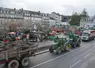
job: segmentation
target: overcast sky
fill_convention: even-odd
[[[64,15],[71,15],[74,10],[74,12],[78,12],[78,13],[82,12],[82,11],[85,7],[86,9],[89,14],[90,15],[94,15],[95,13],[95,0],[0,0],[0,5],[1,7],[12,8],[19,8],[17,9],[21,8],[26,9],[33,11],[39,11],[47,13],[53,12],[54,11]]]

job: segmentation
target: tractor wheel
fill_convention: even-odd
[[[14,59],[13,59],[9,61],[8,64],[8,68],[19,68],[19,64],[18,60]]]
[[[77,47],[80,47],[80,43],[79,44],[78,42]]]
[[[75,42],[73,42],[72,47],[75,48],[78,46],[74,44],[76,43]]]
[[[52,45],[49,49],[50,53],[54,52],[53,51]]]
[[[24,57],[23,59],[22,57],[20,61],[21,65],[22,66],[25,67],[23,66],[28,66],[29,64],[29,58],[28,57]]]
[[[65,47],[65,51],[70,51],[71,46],[68,42]]]
[[[74,44],[73,47],[74,48],[78,47]]]
[[[77,47],[80,47],[81,42],[80,40],[77,44]]]
[[[56,49],[56,54],[61,54],[62,51],[60,47]]]

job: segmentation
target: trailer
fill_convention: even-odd
[[[20,41],[11,42],[6,44],[3,42],[0,43],[0,64],[2,64],[6,63],[8,68],[19,68],[21,66],[27,66],[29,63],[28,59],[29,61],[29,57],[34,56],[35,56],[35,52],[36,52],[38,48],[38,44],[35,44],[35,45],[32,43],[19,40]]]

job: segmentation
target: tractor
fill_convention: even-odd
[[[69,39],[68,39],[71,46],[73,48],[79,47],[81,43],[81,37],[78,35],[72,32],[70,32],[68,36],[69,36]]]
[[[73,33],[70,33],[69,35],[62,37],[61,38],[57,36],[56,38],[55,36],[54,43],[52,43],[52,45],[49,49],[49,50],[52,54],[53,52],[57,54],[59,54],[64,51],[70,51],[70,48],[74,48],[79,47],[81,43],[81,39],[80,36],[77,35]]]
[[[57,54],[59,54],[64,51],[69,51],[71,46],[68,40],[64,37],[60,38],[57,36],[57,38],[56,36],[53,44],[52,42],[52,46],[49,48],[49,50],[52,54],[53,52]]]

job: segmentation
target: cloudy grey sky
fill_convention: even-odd
[[[71,15],[73,11],[76,12],[81,13],[79,12],[83,12],[82,11],[85,7],[86,9],[89,14],[90,15],[94,15],[95,13],[95,6],[94,8],[95,4],[95,0],[0,0],[0,5],[1,7],[12,8],[19,8],[17,9],[22,8],[27,9],[33,11],[39,11],[47,13],[53,12],[54,11],[64,15]]]

